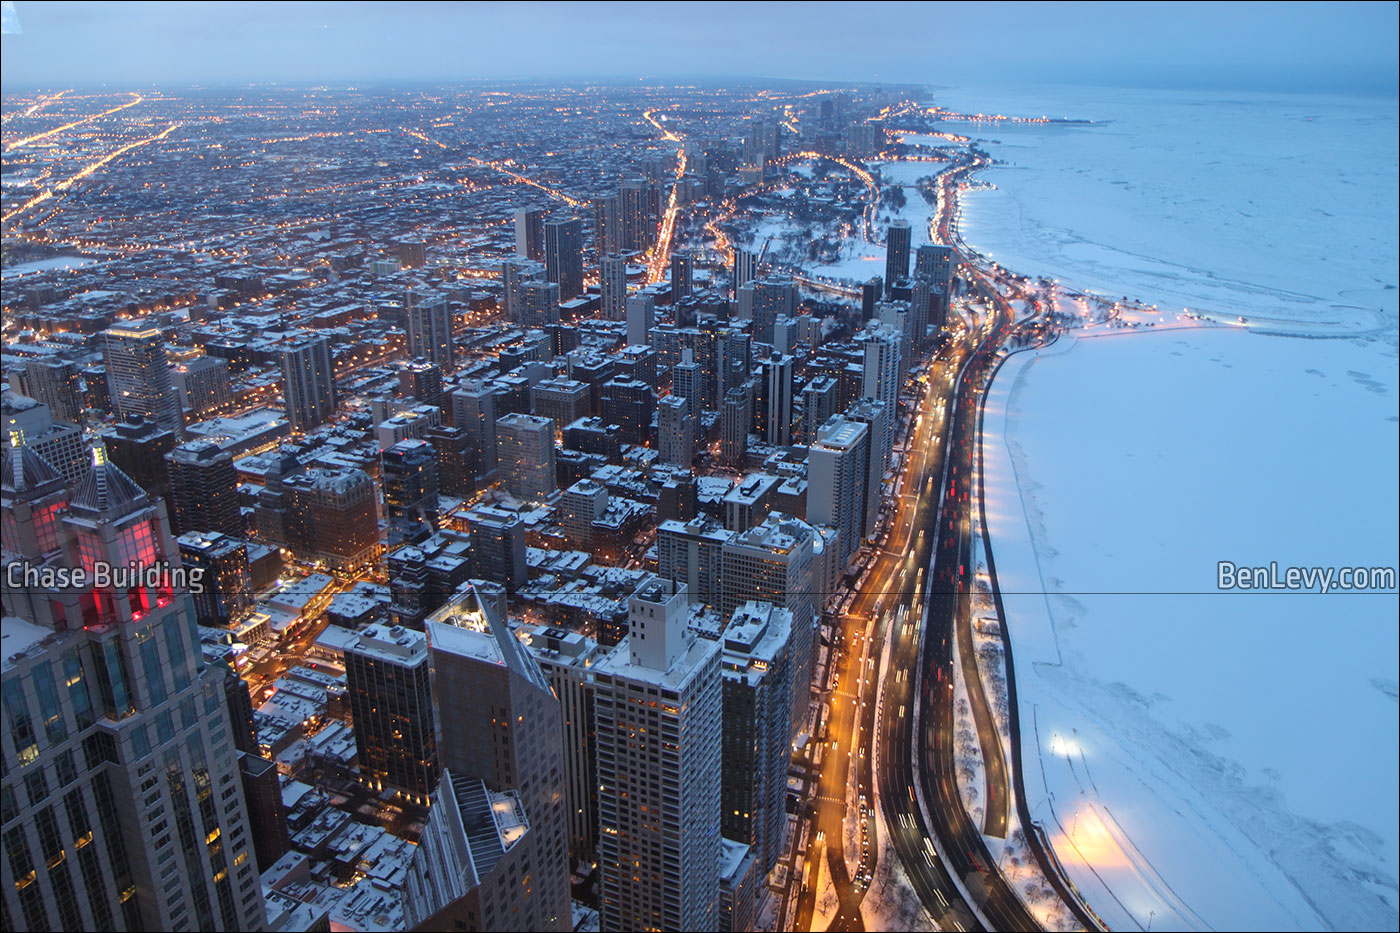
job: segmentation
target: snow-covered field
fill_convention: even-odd
[[[1229,314],[1308,317],[1342,308],[1367,318],[1383,307],[1394,317],[1397,306],[1397,100],[1384,98],[1070,88],[1010,92],[968,88],[938,93],[936,101],[947,107],[1093,119],[1095,126],[1043,124],[1001,125],[950,123],[948,129],[978,138],[993,157],[1005,163],[979,175],[998,187],[964,197],[961,229],[968,242],[1017,272],[1054,277],[1076,287]]]
[[[989,394],[984,436],[989,528],[1012,641],[1029,804],[1077,886],[1112,928],[1395,929],[1397,920],[1397,729],[1397,596],[1391,594],[1242,594],[1217,591],[1217,560],[1244,565],[1396,567],[1400,419],[1395,338],[1322,340],[1211,328],[1067,338],[1040,354],[1017,354],[1004,366]]]

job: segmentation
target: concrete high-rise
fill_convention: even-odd
[[[244,535],[244,523],[239,504],[238,477],[230,454],[211,441],[197,440],[179,445],[166,455],[170,488],[170,502],[173,526],[181,535],[191,531],[203,533],[217,532],[235,538]]]
[[[5,587],[0,593],[0,612],[5,618],[0,684],[5,713],[4,823],[1,895],[6,928],[20,930],[84,930],[263,929],[263,896],[223,688],[225,667],[205,664],[194,630],[190,593],[163,507],[101,456],[70,498],[57,471],[29,448],[6,450],[0,475],[0,507],[4,514],[3,562],[38,569],[73,569],[69,557],[156,572],[168,560],[171,573],[121,587]]]
[[[733,291],[736,297],[738,290],[755,278],[757,270],[757,254],[750,250],[736,247],[734,253],[732,280]]]
[[[748,437],[752,422],[752,394],[745,388],[736,387],[727,390],[724,397],[722,414],[720,460],[727,466],[736,467],[744,464],[747,455]]]
[[[69,486],[74,486],[85,476],[91,465],[91,451],[80,427],[73,423],[55,420],[48,405],[14,391],[6,391],[0,399],[0,446],[7,450],[19,446],[30,446],[61,473]],[[173,446],[175,433],[152,426],[150,431],[160,433],[169,443],[165,450]]]
[[[452,394],[453,424],[465,432],[479,454],[477,479],[480,484],[488,484],[496,479],[498,468],[498,448],[496,427],[497,413],[495,386],[483,380],[472,380]]]
[[[305,433],[327,421],[335,412],[337,401],[329,339],[323,336],[302,338],[283,349],[281,359],[284,387],[284,400],[288,419],[294,432]]]
[[[384,503],[389,526],[390,547],[402,540],[420,540],[439,528],[438,498],[440,489],[436,452],[427,440],[410,438],[395,443],[382,452],[382,482]]]
[[[658,449],[661,462],[689,468],[694,458],[695,450],[695,429],[685,400],[675,395],[668,395],[657,402],[658,440]]]
[[[627,261],[625,257],[616,253],[603,256],[601,261],[600,278],[601,296],[600,300],[603,317],[609,320],[620,321],[625,319],[628,300],[627,293]]]
[[[55,420],[76,423],[82,420],[84,406],[78,387],[78,368],[72,361],[44,358],[27,360],[20,375],[20,387],[23,393],[48,406]]]
[[[425,632],[431,655],[433,691],[439,713],[440,754],[444,768],[455,775],[484,782],[493,791],[517,790],[532,827],[525,840],[529,869],[518,895],[531,920],[518,929],[568,931],[571,927],[565,769],[560,704],[543,672],[500,615],[468,585],[425,621]]]
[[[654,323],[654,311],[655,301],[652,295],[643,293],[626,297],[625,309],[628,345],[648,345],[650,341],[649,335]]]
[[[408,355],[412,359],[421,359],[437,365],[444,374],[451,374],[455,369],[452,317],[447,296],[440,293],[425,293],[409,290],[405,303],[405,311]]]
[[[807,520],[815,524],[832,526],[840,532],[841,560],[843,566],[858,548],[862,536],[869,455],[869,427],[862,423],[835,416],[819,428],[808,453]]]
[[[699,515],[687,521],[663,520],[658,525],[656,539],[659,576],[685,588],[693,599],[719,609],[723,599],[724,546],[734,535],[720,523],[707,515]]]
[[[531,260],[540,261],[544,255],[544,233],[543,226],[546,213],[543,209],[536,207],[528,207],[515,210],[514,215],[515,251],[517,255]]]
[[[543,501],[558,489],[555,468],[554,425],[549,418],[517,413],[512,413],[496,420],[496,439],[500,477],[504,486],[515,497],[530,501]]]
[[[138,415],[154,422],[178,435],[182,433],[184,424],[178,392],[173,383],[169,367],[164,336],[160,328],[135,321],[116,325],[102,332],[101,337],[110,400],[118,417]]]
[[[676,251],[672,253],[670,270],[671,274],[671,303],[690,296],[694,290],[694,258],[692,254],[686,251]]]
[[[722,686],[719,642],[697,637],[689,628],[689,598],[685,588],[655,579],[629,598],[629,634],[594,670],[599,822],[600,913],[602,930],[709,930],[716,929],[722,844],[720,821]]]
[[[721,610],[729,618],[744,603],[757,601],[788,609],[792,614],[791,661],[793,674],[791,719],[793,737],[805,728],[810,704],[810,687],[813,665],[817,606],[821,603],[815,595],[814,530],[804,522],[774,513],[762,523],[736,535],[724,545],[724,577]]]
[[[793,373],[795,361],[791,355],[775,353],[760,361],[761,380],[764,387],[764,426],[766,443],[777,446],[789,446],[793,440]]]

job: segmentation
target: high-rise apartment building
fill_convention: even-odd
[[[498,448],[496,424],[497,418],[496,391],[493,385],[483,380],[472,380],[452,394],[454,426],[465,431],[479,455],[477,480],[479,484],[488,484],[496,479],[498,470]]]
[[[626,639],[594,667],[599,823],[600,912],[602,930],[715,930],[719,893],[722,688],[719,642],[697,637],[689,628],[689,596],[684,588],[654,579],[629,599],[629,631]]]
[[[134,414],[150,420],[178,435],[182,433],[184,424],[180,401],[170,373],[164,335],[158,327],[135,321],[116,325],[102,332],[101,339],[110,400],[119,419]]]
[[[897,282],[908,277],[910,268],[912,231],[909,222],[905,220],[895,220],[887,230],[885,284],[887,290]]]
[[[689,468],[694,458],[695,448],[695,429],[685,400],[670,394],[657,402],[658,440],[658,452],[662,462]]]
[[[90,447],[84,438],[82,429],[72,423],[55,420],[48,405],[27,396],[7,391],[0,398],[0,447],[7,449],[23,446],[31,447],[62,475],[69,486],[74,486],[85,476],[91,465]],[[174,434],[167,431],[163,434],[173,447]]]
[[[546,211],[538,207],[528,207],[515,210],[514,215],[515,251],[518,256],[540,262],[544,256],[544,223]]]
[[[789,756],[792,677],[789,654],[792,622],[791,612],[758,601],[738,606],[721,636],[723,647],[723,728],[722,829],[724,837],[751,846],[762,878],[773,869],[782,850],[786,815],[784,804]]]
[[[428,644],[423,633],[399,626],[377,624],[364,629],[344,650],[348,704],[351,712],[361,780],[378,793],[391,789],[418,803],[427,803],[437,786],[440,770],[437,725],[438,712],[434,705],[429,672]]]
[[[583,294],[582,223],[578,217],[565,217],[546,220],[543,225],[544,235],[544,260],[546,267],[545,280],[559,284],[560,298],[566,302]]]
[[[603,256],[601,261],[600,280],[601,295],[600,300],[603,317],[608,320],[620,321],[625,319],[628,299],[627,292],[627,259],[620,254],[612,253]]]
[[[440,487],[436,452],[428,441],[421,439],[403,439],[383,451],[381,475],[385,508],[389,524],[390,547],[404,540],[420,540],[439,528],[438,498]]]
[[[504,486],[514,497],[529,501],[543,501],[558,489],[555,468],[554,425],[549,418],[517,413],[512,413],[496,420],[496,440],[500,477]]]
[[[439,367],[444,374],[451,374],[455,369],[452,317],[447,296],[440,293],[409,290],[405,302],[405,313],[408,355],[412,359],[425,360]]]
[[[738,290],[755,278],[757,271],[757,254],[750,250],[742,248],[735,248],[733,262],[732,285],[736,298]]]
[[[49,407],[54,419],[63,422],[77,423],[82,420],[84,406],[78,386],[78,367],[72,361],[42,358],[28,360],[20,374],[20,389],[24,394]]]
[[[808,454],[807,520],[817,525],[831,525],[840,533],[841,561],[843,566],[858,548],[862,535],[868,473],[869,443],[869,427],[862,423],[835,416],[818,429]]]
[[[746,388],[730,388],[725,392],[722,414],[720,460],[727,466],[738,467],[743,465],[747,457],[748,437],[752,423],[753,400],[752,395]]]
[[[654,316],[655,299],[652,295],[643,293],[626,297],[625,308],[628,345],[648,345],[650,341],[650,332],[655,323]]]
[[[245,530],[239,503],[238,478],[231,455],[212,441],[196,440],[182,443],[165,456],[170,487],[170,505],[172,513],[172,526],[182,535],[188,532],[210,533],[215,532],[232,537],[241,537]]]
[[[323,336],[299,339],[282,350],[281,359],[284,384],[284,399],[288,420],[294,432],[305,433],[327,421],[335,412],[337,401],[329,339]]]
[[[183,565],[201,572],[202,592],[192,593],[196,620],[202,626],[231,628],[243,621],[253,612],[255,602],[246,544],[241,539],[216,532],[188,532],[178,537],[177,542]]]

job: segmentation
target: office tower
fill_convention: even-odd
[[[254,596],[246,544],[240,539],[213,530],[209,532],[187,532],[176,539],[183,566],[199,571],[203,591],[192,593],[195,617],[199,625],[231,629],[249,617],[254,607]]]
[[[170,506],[173,526],[180,535],[189,532],[218,532],[231,537],[244,535],[244,523],[239,503],[238,478],[231,455],[212,441],[196,440],[181,444],[165,455],[170,488]]]
[[[893,221],[887,231],[885,281],[887,291],[895,283],[908,277],[910,268],[911,244],[912,231],[909,222],[905,220]]]
[[[637,345],[623,346],[614,353],[615,374],[644,382],[655,389],[657,381],[657,355],[655,350],[645,344]]]
[[[228,360],[213,356],[200,356],[186,362],[182,362],[173,367],[173,379],[183,407],[191,412],[195,419],[224,408],[232,403],[233,397]]]
[[[5,450],[21,446],[29,446],[62,474],[68,486],[74,486],[85,476],[91,464],[91,453],[82,431],[76,424],[55,421],[48,406],[29,397],[13,392],[5,392],[0,399],[0,444]],[[165,431],[173,446],[174,434]]]
[[[876,305],[884,298],[884,280],[877,275],[861,285],[861,322],[868,322],[874,317]]]
[[[532,415],[513,413],[496,420],[496,439],[501,482],[512,496],[529,501],[542,501],[557,490],[554,450],[554,426],[550,419]]]
[[[749,334],[734,328],[726,328],[716,333],[716,399],[722,404],[725,395],[730,388],[741,387],[749,380],[752,368],[752,341]]]
[[[671,262],[671,303],[690,296],[694,290],[694,258],[688,251],[677,251],[672,253]]]
[[[862,397],[883,401],[886,406],[886,435],[892,438],[904,369],[901,353],[903,334],[892,326],[882,323],[869,325],[853,339],[863,347],[863,368]]]
[[[687,628],[690,601],[686,589],[655,579],[630,596],[628,638],[594,667],[599,823],[600,912],[602,930],[710,930],[716,927],[721,846],[720,817],[722,690],[719,642],[699,638]]]
[[[331,418],[336,411],[337,399],[329,340],[323,336],[303,338],[292,343],[282,351],[281,359],[284,382],[284,398],[288,420],[294,433],[306,433]]]
[[[139,565],[145,575],[133,585],[51,589],[41,584],[0,589],[0,615],[5,616],[0,682],[7,729],[3,776],[4,822],[3,901],[4,927],[21,930],[87,930],[262,929],[265,923],[261,888],[223,693],[224,666],[206,666],[193,628],[188,589],[161,505],[99,454],[69,501],[59,474],[31,449],[6,450],[0,476],[4,563],[24,562],[34,569],[75,570],[64,554],[81,559],[81,567]],[[169,577],[159,572],[166,559],[172,563]]]
[[[178,393],[171,378],[163,333],[157,326],[143,326],[139,321],[115,325],[101,333],[109,395],[118,419],[137,414],[179,435],[183,430],[183,418]]]
[[[843,567],[858,547],[862,534],[869,452],[869,429],[865,424],[835,415],[818,429],[808,456],[807,520],[814,524],[832,526],[838,530],[842,549],[841,562]]]
[[[654,296],[643,293],[627,297],[625,307],[627,330],[627,340],[629,345],[646,345],[650,343],[649,335],[654,323]]]
[[[487,485],[495,480],[498,470],[498,448],[496,428],[497,411],[494,386],[482,380],[472,380],[453,393],[453,424],[466,432],[473,446],[479,453],[477,480],[479,485]]]
[[[389,542],[390,548],[403,541],[417,541],[432,534],[439,528],[438,496],[440,488],[436,454],[432,445],[424,439],[404,439],[383,450],[381,475],[384,501],[389,527]]]
[[[444,374],[451,374],[455,369],[452,317],[447,296],[439,293],[421,293],[411,290],[406,295],[405,310],[408,356],[412,359],[425,360],[439,367]]]
[[[732,388],[726,391],[722,415],[720,459],[727,466],[738,467],[743,465],[747,456],[748,436],[752,421],[752,395],[744,388]]]
[[[775,353],[760,362],[761,379],[765,389],[764,397],[765,411],[765,441],[776,446],[789,446],[792,442],[793,414],[793,375],[794,361],[793,356]]]
[[[170,509],[170,466],[167,456],[175,449],[177,438],[175,432],[132,414],[102,435],[107,458],[128,477],[133,480],[152,497],[164,500],[168,514]]]
[[[517,256],[503,260],[501,265],[502,285],[502,309],[507,320],[519,324],[524,323],[520,303],[521,299],[520,290],[525,283],[533,281],[544,281],[545,267],[542,262]]]
[[[607,424],[616,426],[618,436],[622,443],[640,446],[651,444],[654,439],[654,423],[657,401],[655,392],[650,384],[638,380],[615,377],[604,384],[602,400],[602,417]]]
[[[658,525],[656,539],[659,576],[685,588],[692,598],[715,608],[721,607],[723,596],[724,546],[734,534],[708,515],[698,515],[686,520],[662,520]]]
[[[682,399],[686,402],[689,413],[693,419],[699,419],[703,408],[703,387],[704,375],[690,348],[685,348],[682,352],[681,362],[675,365],[672,372],[672,394]]]
[[[402,908],[407,929],[476,931],[548,929],[534,922],[535,900],[528,891],[533,867],[529,858],[538,829],[516,790],[492,791],[485,782],[462,777],[445,768],[405,878]]]
[[[428,643],[423,633],[400,626],[375,624],[363,630],[344,650],[347,694],[356,744],[361,781],[377,793],[390,789],[418,804],[427,803],[438,782],[440,766],[437,726],[438,713],[434,703],[430,680]]]
[[[789,649],[792,631],[792,613],[763,602],[742,603],[722,633],[723,723],[722,834],[751,847],[761,877],[766,877],[775,866],[782,849],[786,815],[784,804],[787,781],[792,704]]]
[[[873,537],[884,492],[884,475],[890,462],[893,443],[886,403],[873,399],[861,399],[849,406],[843,415],[847,420],[864,423],[868,427],[867,462],[867,472],[862,533],[865,537]]]
[[[627,291],[627,261],[624,256],[614,253],[603,256],[601,262],[600,279],[601,297],[600,302],[603,317],[608,320],[620,321],[625,319],[628,300]]]
[[[515,251],[518,256],[535,261],[542,261],[544,257],[544,223],[546,211],[538,207],[528,207],[515,210],[514,215]]]
[[[914,275],[916,279],[923,279],[936,286],[938,290],[946,294],[950,291],[954,256],[953,247],[930,244],[925,244],[918,247]]]
[[[562,434],[563,428],[577,420],[588,416],[590,412],[590,398],[589,387],[586,383],[561,377],[543,380],[531,387],[531,406],[533,414],[550,419],[553,423],[556,435]]]
[[[577,862],[591,861],[596,850],[597,826],[596,771],[594,725],[594,688],[593,667],[604,654],[596,640],[568,630],[522,623],[515,628],[517,636],[544,673],[560,703],[566,803],[570,855]]]
[[[576,217],[550,219],[543,224],[546,273],[545,280],[559,284],[559,296],[565,302],[582,295],[584,282],[582,256],[582,221]]]
[[[304,560],[320,562],[335,570],[353,570],[367,566],[377,558],[380,550],[375,486],[368,474],[356,468],[331,469],[317,468],[283,478],[282,489],[285,497],[284,532],[286,545]],[[258,531],[263,534],[261,521]]]
[[[84,406],[78,386],[78,368],[72,361],[53,359],[33,359],[26,362],[24,370],[19,373],[21,393],[47,406],[56,421],[77,423],[82,420]]]
[[[487,507],[478,507],[466,515],[470,529],[472,555],[477,576],[505,587],[512,596],[527,580],[525,526],[515,513]]]
[[[399,241],[396,245],[396,251],[400,266],[405,269],[419,268],[426,265],[426,244],[423,240],[414,238],[406,238]]]
[[[246,750],[239,750],[239,774],[247,805],[250,826],[258,871],[265,871],[290,850],[291,846],[277,763]],[[235,677],[246,696],[248,690],[241,680]]]
[[[757,254],[751,250],[736,247],[734,251],[732,285],[734,294],[737,298],[738,290],[755,278],[757,270]]]
[[[792,279],[786,276],[770,276],[753,281],[754,288],[752,318],[753,322],[752,338],[755,342],[771,344],[773,340],[773,330],[776,319],[781,316],[793,317],[797,314],[798,297],[796,287]]]
[[[830,376],[818,375],[809,380],[801,391],[801,403],[803,411],[801,441],[810,445],[815,441],[816,433],[837,411],[838,386],[836,380]]]
[[[571,930],[566,793],[561,706],[541,668],[511,631],[505,619],[479,597],[470,584],[425,621],[425,631],[431,654],[433,690],[439,712],[442,764],[454,775],[484,782],[489,789],[518,791],[532,829],[526,837],[528,872],[522,879],[517,896],[528,915],[517,930]]]
[[[814,531],[804,522],[775,513],[764,522],[736,535],[724,545],[724,577],[721,611],[728,618],[745,602],[756,601],[787,609],[792,613],[791,657],[792,679],[791,739],[806,728],[813,666],[816,619],[815,608],[821,601],[814,592]]]
[[[461,499],[470,498],[476,491],[476,477],[479,470],[480,453],[472,443],[466,430],[460,427],[450,427],[438,425],[426,428],[423,433],[423,439],[433,446],[437,464],[440,495]]]
[[[674,395],[663,397],[658,403],[658,451],[662,462],[689,468],[694,458],[695,448],[695,436],[694,423],[690,416],[685,400]]]

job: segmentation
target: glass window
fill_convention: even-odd
[[[0,689],[9,723],[17,759],[21,765],[26,765],[38,758],[38,748],[26,698],[19,677],[15,676],[6,681]]]

